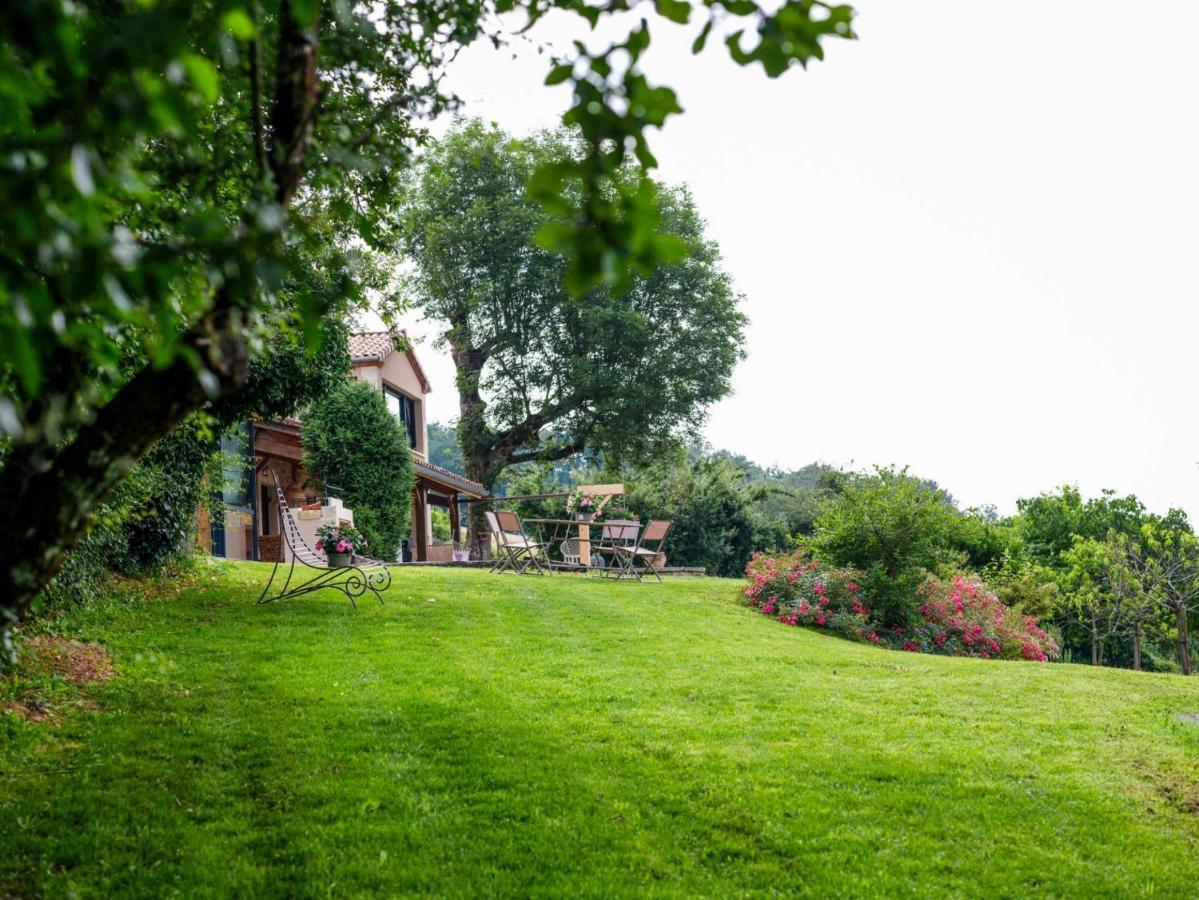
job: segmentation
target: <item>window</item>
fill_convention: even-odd
[[[261,523],[261,534],[266,535],[271,535],[271,489],[267,484],[261,484],[261,497],[259,509],[259,516]]]
[[[390,411],[406,429],[410,448],[415,449],[417,445],[416,434],[416,422],[415,401],[411,398],[395,391],[388,387],[384,387],[385,400]]]

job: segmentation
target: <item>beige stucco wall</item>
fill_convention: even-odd
[[[427,458],[428,439],[423,387],[406,353],[392,352],[381,365],[372,363],[355,365],[353,370],[354,376],[375,386],[381,391],[385,385],[393,390],[406,395],[415,401],[417,453]]]

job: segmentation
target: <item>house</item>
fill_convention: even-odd
[[[220,521],[208,522],[206,513],[201,512],[200,542],[215,555],[231,558],[274,560],[283,552],[278,531],[278,513],[274,487],[265,471],[268,465],[280,482],[289,508],[310,505],[318,501],[319,480],[312,479],[302,466],[301,422],[293,417],[279,421],[253,421],[221,439],[226,465],[223,482],[224,515]],[[483,486],[428,461],[428,438],[425,399],[432,387],[413,349],[397,350],[388,332],[367,332],[351,335],[349,342],[353,377],[378,387],[388,407],[407,432],[416,478],[413,496],[412,532],[405,549],[404,560],[427,561],[451,561],[453,545],[434,540],[431,508],[437,506],[448,509],[452,535],[458,535],[461,499],[485,496]]]

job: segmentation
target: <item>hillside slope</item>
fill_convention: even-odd
[[[424,570],[398,573],[384,609],[364,605],[356,615],[336,593],[261,608],[253,604],[266,567],[221,564],[177,594],[129,600],[81,614],[65,627],[111,648],[119,677],[86,690],[101,711],[68,713],[59,728],[0,722],[0,895],[360,895],[364,894],[709,895],[774,892],[821,895],[1194,895],[1199,879],[1199,729],[1178,716],[1199,711],[1199,680],[1079,667],[933,658],[893,652],[780,626],[737,604],[735,582],[681,578],[662,585],[490,576],[478,571]]]

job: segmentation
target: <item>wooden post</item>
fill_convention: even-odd
[[[422,562],[427,561],[427,489],[423,482],[418,481],[414,494],[414,527],[416,538],[416,561]]]
[[[459,514],[459,503],[457,494],[455,493],[450,498],[448,506],[452,542],[456,548],[461,542]]]
[[[579,552],[580,562],[582,566],[590,566],[590,525],[587,523],[580,523],[578,527]]]
[[[625,488],[623,483],[611,483],[610,484],[588,485],[580,485],[580,489],[589,493],[602,495],[602,498],[596,510],[597,514],[603,511],[611,497],[624,494]],[[580,564],[584,566],[590,566],[590,525],[586,523],[579,523],[578,530]]]

